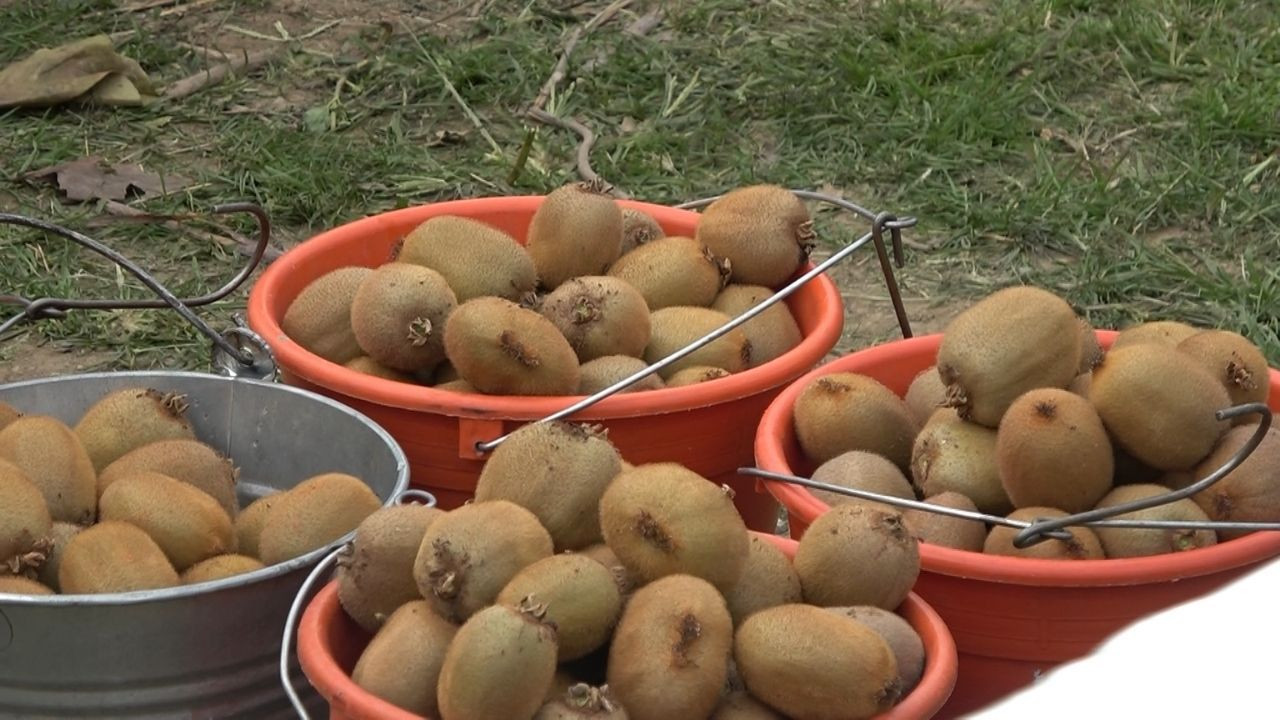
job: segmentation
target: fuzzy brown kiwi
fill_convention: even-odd
[[[622,208],[609,196],[602,182],[580,182],[561,186],[547,195],[534,213],[528,229],[526,247],[537,269],[541,286],[548,290],[553,290],[571,278],[587,275],[602,275],[620,256],[623,231]]]
[[[442,274],[427,267],[405,262],[394,262],[380,266],[363,279],[353,299],[351,309],[351,323],[357,342],[365,354],[383,366],[406,373],[431,369],[445,358],[443,336],[447,318],[457,306],[457,298]]]
[[[728,263],[715,255],[701,242],[686,236],[667,236],[647,243],[622,257],[608,269],[608,275],[627,283],[638,291],[651,311],[674,306],[709,306],[727,282],[729,271]]]
[[[625,710],[613,697],[607,685],[596,687],[583,683],[575,683],[544,704],[535,715],[533,720],[629,720],[629,716]]]
[[[289,305],[281,321],[281,327],[285,335],[308,351],[328,361],[343,364],[363,354],[351,327],[350,312],[353,299],[361,282],[373,271],[366,267],[347,266],[331,271],[310,282]]]
[[[39,581],[20,575],[0,575],[0,594],[33,595],[54,595],[55,591]]]
[[[1075,560],[1103,559],[1105,554],[1098,536],[1089,528],[1074,526],[1063,528],[1071,535],[1070,539],[1062,540],[1050,538],[1023,548],[1016,547],[1013,542],[1020,529],[995,524],[989,533],[984,544],[983,552],[989,554],[1029,558]],[[1056,508],[1040,507],[1025,507],[1016,510],[1008,515],[1008,519],[1026,522],[1033,522],[1039,519],[1063,518],[1068,514]]]
[[[4,402],[0,402],[0,431],[9,424],[23,415],[18,409]]]
[[[662,308],[650,314],[651,336],[642,358],[649,364],[654,364],[731,321],[728,315],[708,308],[684,306]],[[659,372],[665,380],[683,369],[696,366],[718,367],[733,373],[747,369],[751,361],[751,344],[740,328],[735,328],[710,343],[672,363]]]
[[[661,720],[677,717],[707,717],[717,705],[726,680],[733,639],[732,619],[722,596],[712,585],[697,577],[678,574],[659,579],[637,590],[628,604],[616,629],[609,653],[607,672],[608,684],[633,720]]]
[[[878,633],[887,643],[893,652],[898,670],[898,676],[903,696],[909,693],[918,683],[923,674],[925,659],[925,651],[922,639],[909,622],[896,613],[875,606],[853,606],[826,608],[831,612],[861,623]]]
[[[344,363],[344,367],[363,374],[404,383],[416,383],[417,381],[412,374],[404,373],[384,366],[366,355],[362,355]]]
[[[433,386],[437,389],[451,392],[477,394],[481,393],[472,384],[464,379],[458,379]]]
[[[412,574],[414,563],[424,535],[431,523],[445,514],[441,509],[415,504],[407,504],[379,508],[359,523],[349,551],[339,554],[337,576],[339,601],[348,615],[367,631],[375,633],[398,607],[421,596]]]
[[[692,366],[683,369],[671,375],[666,382],[666,387],[682,387],[711,381],[726,377],[733,374],[722,368],[706,366]]]
[[[100,518],[130,523],[144,530],[162,549],[175,569],[180,572],[205,559],[236,550],[236,537],[231,519],[215,500],[192,486],[162,474],[148,471],[139,471],[119,477],[104,493],[100,501]]]
[[[258,559],[269,566],[300,556],[334,542],[356,529],[359,523],[381,507],[382,502],[366,483],[354,476],[344,473],[323,473],[308,478],[280,497],[267,511],[258,539]]]
[[[600,542],[574,552],[594,560],[609,569],[619,590],[624,606],[626,601],[634,591],[641,584],[625,567],[606,543]]]
[[[60,591],[58,575],[62,557],[71,538],[83,530],[86,526],[62,522],[53,522],[49,536],[50,546],[44,562],[39,568],[37,578],[40,582],[56,591]]]
[[[737,630],[734,640],[734,656],[750,693],[788,717],[864,719],[878,715],[894,705],[902,693],[894,653],[883,637],[866,625],[812,605],[790,604],[764,610],[747,619]]]
[[[0,459],[0,498],[4,498],[0,510],[0,574],[32,574],[43,565],[52,547],[52,520],[42,492],[19,467]]]
[[[532,595],[546,606],[546,619],[556,627],[559,663],[584,657],[604,646],[611,636],[621,613],[621,596],[612,572],[596,560],[574,553],[564,553],[543,558],[527,566],[514,575],[495,598],[496,604],[517,605],[522,598]]]
[[[407,235],[393,260],[425,266],[441,274],[455,294],[456,302],[461,304],[478,297],[491,296],[518,301],[536,289],[537,272],[530,254],[511,235],[482,221],[464,217],[446,215],[430,218]]]
[[[1002,515],[1010,511],[1013,506],[1001,482],[996,450],[997,446],[997,430],[962,420],[954,409],[944,408],[936,412],[915,439],[912,452],[911,471],[915,485],[925,497],[949,491],[957,492],[971,499],[981,512]]]
[[[947,391],[947,405],[957,409],[961,417],[988,427],[996,427],[1008,406],[1026,391],[1043,387],[1065,388],[1078,373],[1081,351],[1080,332],[1075,312],[1067,302],[1053,293],[1032,286],[1015,286],[996,291],[964,310],[945,327],[937,358],[937,368]]]
[[[1214,530],[1174,529],[1152,529],[1099,527],[1094,530],[1108,558],[1138,557],[1185,551],[1216,544],[1217,538]],[[1211,519],[1191,498],[1183,498],[1153,507],[1116,515],[1111,519],[1126,520],[1192,522],[1206,522]],[[1096,504],[1099,509],[1168,494],[1169,488],[1153,484],[1119,486],[1112,490]]]
[[[1273,426],[1268,429],[1261,442],[1244,461],[1227,475],[1192,497],[1211,519],[1219,521],[1273,521],[1280,516],[1280,473],[1275,469],[1280,468],[1280,430]],[[1205,477],[1225,464],[1232,455],[1238,451],[1257,429],[1255,425],[1243,425],[1231,428],[1208,456],[1194,468],[1193,475],[1196,480]],[[1220,539],[1227,540],[1246,535],[1247,531],[1219,530]]]
[[[160,547],[147,533],[130,523],[104,520],[79,532],[67,543],[58,572],[60,592],[64,594],[82,594],[113,593],[172,587],[179,585],[179,576]]]
[[[1002,487],[1015,507],[1044,506],[1059,508],[1069,513],[1078,513],[1092,508],[1112,487],[1114,468],[1113,449],[1102,421],[1088,400],[1066,390],[1044,388],[1028,391],[1011,404],[1001,421],[997,434],[996,455]]]
[[[93,463],[96,472],[100,472],[113,462],[130,451],[160,440],[184,439],[195,440],[195,434],[187,418],[188,402],[185,395],[148,388],[128,388],[108,393],[88,408],[73,428]]]
[[[903,523],[919,542],[973,552],[981,552],[988,531],[984,522],[948,516],[925,510],[910,509],[903,513]],[[968,497],[956,492],[948,491],[924,498],[924,502],[950,508],[978,512],[976,505]]]
[[[868,376],[849,372],[839,372],[825,375],[811,381],[804,387],[796,401],[793,412],[793,423],[798,441],[806,456],[818,465],[851,450],[862,450],[883,456],[905,471],[911,462],[912,442],[919,428],[904,400],[877,380]]]
[[[53,417],[37,415],[25,415],[0,430],[0,459],[7,460],[19,468],[43,495],[52,520],[86,524],[94,520],[97,510],[96,471],[89,456],[76,433],[65,424]]]
[[[231,461],[206,444],[192,439],[159,440],[131,450],[104,468],[98,476],[97,491],[99,496],[120,477],[142,471],[158,472],[188,484],[213,498],[234,521],[239,512],[239,504],[236,494],[238,471]]]
[[[1228,423],[1216,419],[1215,412],[1231,404],[1226,389],[1189,355],[1161,343],[1139,343],[1108,352],[1104,362],[1094,370],[1089,396],[1113,441],[1137,459],[1157,469],[1169,471],[1190,469],[1207,456],[1227,428]]]
[[[1067,391],[1086,399],[1088,398],[1089,389],[1092,383],[1092,371],[1077,375],[1067,387]]]
[[[507,500],[476,501],[454,509],[432,522],[423,537],[411,574],[421,593],[441,615],[454,622],[464,621],[482,608],[491,605],[506,584],[523,568],[554,553],[552,538],[533,513]]]
[[[1177,349],[1191,356],[1225,387],[1233,405],[1252,403],[1265,403],[1269,393],[1269,369],[1266,359],[1258,347],[1242,335],[1228,330],[1204,330],[1188,337],[1177,344]],[[1242,416],[1234,422],[1241,425],[1252,421],[1251,416]]]
[[[794,317],[785,302],[777,302],[741,326],[752,346],[751,367],[756,367],[782,356],[799,345],[804,337]],[[723,312],[732,317],[737,317],[772,296],[773,292],[770,288],[758,285],[732,284],[727,286],[719,293],[711,304],[711,308]]]
[[[709,720],[785,720],[782,716],[744,690],[739,690],[724,695]]]
[[[554,626],[544,620],[545,606],[538,604],[536,598],[527,598],[517,607],[506,605],[491,605],[475,613],[459,629],[447,648],[440,671],[437,689],[441,720],[470,720],[474,718],[531,718],[543,704],[543,699],[556,671],[557,638]]]
[[[853,450],[841,454],[821,464],[810,477],[815,481],[847,488],[862,490],[912,500],[916,499],[914,488],[899,468],[883,456],[871,452]],[[831,506],[852,503],[869,503],[884,509],[900,512],[888,505],[824,490],[812,489],[811,494]]]
[[[530,511],[551,536],[557,550],[574,550],[601,541],[598,508],[602,494],[620,473],[620,457],[603,427],[560,421],[526,424],[512,433],[495,449],[486,462],[476,482],[475,501],[508,500]]]
[[[193,584],[229,578],[261,569],[265,567],[262,563],[255,558],[235,553],[229,553],[211,557],[195,564],[188,568],[180,574],[180,580],[182,584]]]
[[[234,527],[236,534],[238,551],[247,555],[260,558],[259,547],[259,542],[269,511],[288,491],[282,491],[263,496],[254,500],[241,511],[234,520]]]
[[[1089,374],[1098,365],[1105,359],[1105,351],[1101,346],[1098,340],[1096,331],[1090,322],[1082,317],[1077,317],[1077,324],[1080,334],[1080,361],[1077,371],[1077,376]]]
[[[558,328],[574,350],[580,362],[584,363],[600,357],[615,355],[640,357],[650,338],[649,308],[640,292],[624,280],[606,276],[584,276],[570,279],[545,296],[538,311]]]
[[[360,655],[352,672],[352,680],[357,686],[405,711],[426,717],[438,717],[437,686],[446,653],[458,630],[456,626],[436,614],[425,600],[418,599],[406,602],[394,610]]]
[[[573,395],[579,384],[579,363],[573,348],[552,322],[536,312],[497,297],[482,297],[463,303],[450,315],[445,327],[445,347],[448,358],[464,379],[481,392],[504,395]]]
[[[580,381],[578,393],[582,395],[590,395],[605,389],[643,370],[647,367],[645,362],[637,358],[625,355],[607,355],[583,363],[580,368]],[[663,389],[666,386],[661,377],[654,372],[616,392],[621,393]]]
[[[604,539],[626,568],[641,582],[651,582],[666,575],[687,574],[699,577],[724,590],[731,588],[741,577],[749,551],[749,535],[727,488],[719,487],[680,464],[666,462],[641,465],[620,474],[605,491],[599,503],[600,524]]]
[[[637,209],[622,207],[623,231],[622,240],[620,248],[620,257],[640,246],[650,241],[665,237],[665,232],[659,223],[650,215]]]
[[[944,406],[946,399],[946,389],[942,382],[935,366],[930,366],[916,375],[909,386],[904,398],[906,404],[917,424],[922,425],[929,419],[936,410]]]
[[[920,562],[917,542],[903,524],[900,514],[865,505],[843,505],[831,509],[817,518],[798,542],[794,562],[806,602],[822,606],[871,605],[894,610],[906,597],[920,572]]]
[[[701,214],[695,236],[717,255],[730,261],[732,282],[777,287],[791,277],[807,259],[816,237],[810,215],[803,202],[791,191],[775,185],[760,184],[734,189],[712,203]]]
[[[1111,346],[1112,350],[1118,349],[1137,344],[1152,343],[1169,346],[1175,346],[1187,338],[1199,332],[1197,328],[1182,322],[1172,321],[1150,321],[1129,326],[1121,330],[1115,337]]]
[[[753,534],[750,538],[749,553],[740,579],[724,595],[735,626],[755,612],[774,606],[802,601],[802,591],[799,577],[790,561],[777,546],[771,542]]]

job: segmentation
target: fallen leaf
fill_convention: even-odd
[[[191,180],[176,174],[163,175],[146,172],[141,166],[134,164],[107,164],[99,157],[92,156],[26,173],[23,178],[33,180],[54,180],[70,201],[99,200],[124,200],[132,196],[154,196],[172,193],[190,185]]]
[[[154,98],[156,89],[138,63],[117,53],[107,35],[98,35],[51,48],[40,48],[25,58],[0,69],[0,107],[46,107],[77,100],[109,105],[142,105]]]

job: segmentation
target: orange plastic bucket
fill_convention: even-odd
[[[953,717],[984,706],[1031,683],[1036,676],[1058,664],[1087,655],[1113,632],[1141,617],[1212,591],[1280,553],[1280,532],[1258,532],[1242,538],[1191,551],[1148,557],[1074,562],[1001,557],[920,544],[922,570],[914,590],[938,611],[954,635],[959,652],[959,678],[952,699],[940,716]],[[918,373],[934,364],[941,336],[937,334],[881,345],[847,355],[809,373],[781,392],[762,417],[756,441],[757,466],[768,471],[809,476],[815,467],[803,455],[794,435],[791,410],[807,382],[833,372],[853,372],[872,376],[902,396]],[[829,506],[802,487],[774,481],[761,481],[788,511],[792,537],[799,537]],[[1280,372],[1271,370],[1269,406],[1280,410]],[[1097,331],[1101,346],[1109,347],[1117,332]]]
[[[460,215],[488,222],[524,242],[527,226],[543,195],[462,200],[409,208],[365,218],[323,233],[286,252],[267,269],[251,290],[248,305],[248,325],[271,345],[286,383],[324,394],[365,413],[389,431],[405,451],[411,467],[411,484],[434,493],[444,509],[455,507],[472,496],[484,457],[475,450],[475,442],[490,440],[571,405],[579,397],[520,397],[457,393],[399,383],[358,373],[318,357],[286,337],[279,324],[288,306],[309,282],[329,271],[348,265],[376,266],[385,262],[392,245],[417,225],[437,215]],[[774,361],[724,378],[691,386],[615,395],[569,418],[606,425],[612,442],[629,462],[677,461],[715,482],[728,484],[736,490],[736,505],[751,529],[773,531],[779,506],[751,480],[735,474],[738,467],[752,464],[754,431],[762,413],[782,386],[809,370],[833,348],[843,328],[843,305],[838,289],[824,273],[786,299],[804,337],[800,345]],[[639,202],[618,201],[651,214],[669,234],[693,235],[699,216],[695,212]]]
[[[420,716],[405,711],[364,691],[351,680],[350,673],[372,636],[346,615],[339,604],[336,582],[329,582],[309,604],[300,621],[298,632],[298,655],[301,667],[313,686],[330,703],[330,720],[422,720]],[[919,634],[924,644],[926,660],[921,680],[913,690],[888,712],[877,716],[877,720],[921,720],[935,716],[947,701],[956,683],[957,673],[956,646],[942,618],[916,594],[912,593],[897,610]],[[776,544],[789,557],[793,557],[797,543],[787,538],[760,533]]]

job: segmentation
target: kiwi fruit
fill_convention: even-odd
[[[721,368],[706,366],[690,366],[670,375],[666,382],[665,387],[680,387],[707,382],[729,376],[730,372]]]
[[[1150,466],[1135,458],[1117,443],[1112,442],[1114,468],[1113,485],[1163,483],[1164,478],[1179,475],[1187,475],[1190,471],[1177,471],[1168,473]]]
[[[462,379],[456,368],[447,359],[436,367],[431,376],[431,384],[438,385]]]
[[[457,307],[457,298],[442,274],[425,266],[404,262],[392,262],[376,268],[362,280],[353,299],[351,307],[351,325],[358,344],[367,356],[383,366],[406,373],[430,369],[444,359],[444,330],[447,317]]]
[[[363,374],[390,380],[407,383],[415,383],[416,381],[413,375],[395,370],[382,365],[365,354],[344,363],[344,367]]]
[[[793,412],[793,423],[798,441],[806,456],[816,464],[824,463],[848,451],[860,450],[882,455],[903,471],[910,467],[912,442],[919,428],[910,410],[902,399],[874,378],[852,372],[836,372],[811,380],[802,390],[796,401]]]
[[[920,562],[917,542],[903,524],[901,516],[869,505],[839,505],[816,518],[797,545],[794,563],[806,602],[822,606],[871,605],[891,610],[897,608],[909,593],[920,571]]]
[[[1223,478],[1191,497],[1214,521],[1269,522],[1280,518],[1280,473],[1275,469],[1280,468],[1280,430],[1273,426],[1268,429],[1261,442],[1243,462]],[[1203,478],[1224,465],[1249,439],[1258,427],[1251,425],[1231,427],[1209,455],[1196,466],[1193,473],[1196,480]],[[1249,531],[1218,530],[1220,538],[1226,540],[1242,536]]]
[[[214,556],[235,551],[236,538],[231,518],[211,497],[189,485],[162,474],[148,471],[140,471],[120,477],[107,488],[100,501],[100,519],[128,522],[144,530],[162,549],[176,571],[182,572],[196,563]]]
[[[520,570],[553,553],[553,539],[532,512],[510,501],[498,499],[463,505],[434,520],[425,531],[413,568],[412,576],[420,592],[444,618],[457,622],[464,621],[493,602],[500,592]]]
[[[749,367],[756,367],[782,356],[799,345],[803,339],[799,326],[785,302],[781,301],[767,308],[740,327],[752,345],[752,355]],[[771,297],[774,292],[769,288],[757,285],[732,284],[725,287],[715,298],[710,307],[733,317],[737,317]]]
[[[1059,508],[1069,513],[1077,513],[1092,508],[1111,489],[1114,467],[1112,447],[1101,419],[1088,400],[1066,390],[1043,388],[1026,392],[1010,406],[1002,419],[997,434],[996,455],[1002,487],[1015,507],[1044,506]]]
[[[556,672],[544,698],[544,703],[550,703],[563,697],[571,686],[581,683],[580,681],[562,667],[559,667]]]
[[[910,468],[914,483],[925,497],[951,491],[967,496],[983,513],[1004,515],[1014,508],[1002,484],[997,458],[998,431],[977,424],[962,420],[954,409],[942,408],[926,424],[914,441]]]
[[[286,336],[308,351],[330,362],[343,364],[363,354],[351,325],[351,306],[360,284],[374,270],[366,267],[347,266],[325,273],[308,284],[289,305],[281,321],[281,327]]]
[[[0,402],[0,430],[7,426],[8,424],[21,417],[22,413],[12,406],[4,402]]]
[[[732,620],[724,599],[714,587],[703,579],[683,574],[673,574],[654,581],[635,592],[622,615],[610,646],[607,668],[608,685],[633,720],[666,720],[670,718],[706,718],[717,706],[726,681],[733,640]]]
[[[44,563],[39,567],[37,578],[40,582],[56,591],[60,591],[58,576],[63,554],[71,538],[84,529],[84,526],[63,522],[53,522],[49,535],[50,546],[47,552]]]
[[[882,636],[865,624],[812,605],[788,604],[761,611],[748,618],[737,630],[734,639],[734,657],[750,693],[790,718],[870,719],[896,704],[902,692],[896,660],[892,649]]]
[[[446,513],[442,510],[417,504],[406,504],[379,508],[359,523],[349,551],[339,554],[337,576],[339,601],[348,615],[367,631],[375,633],[398,607],[421,596],[412,574],[414,563],[426,531],[430,524]]]
[[[467,720],[482,718],[531,718],[543,704],[543,700],[556,671],[557,636],[554,627],[544,620],[545,607],[537,604],[536,599],[526,598],[519,606],[491,605],[475,613],[459,628],[446,650],[440,670],[437,691],[441,720]]]
[[[469,382],[463,379],[457,379],[436,385],[435,389],[451,392],[476,394],[480,392]]]
[[[903,523],[918,542],[972,552],[982,552],[988,529],[983,522],[944,515],[925,510],[911,509],[903,512]],[[967,497],[952,490],[924,498],[927,503],[949,508],[977,512],[977,506]]]
[[[608,355],[585,362],[580,367],[580,377],[578,393],[582,395],[591,395],[603,390],[645,369],[648,364],[637,358],[625,355]],[[622,393],[662,389],[666,386],[661,377],[654,372],[643,377],[617,392]]]
[[[534,213],[528,229],[526,247],[537,269],[541,287],[551,291],[571,278],[589,275],[602,275],[620,257],[623,232],[623,217],[621,209],[607,193],[602,182],[579,182],[561,186],[547,195]]]
[[[51,531],[53,522],[43,495],[18,467],[6,461],[0,460],[0,498],[4,498],[0,510],[0,573],[23,574],[38,568],[44,563],[51,546]]]
[[[1240,334],[1226,330],[1204,330],[1188,337],[1177,344],[1176,348],[1192,357],[1226,388],[1232,405],[1252,403],[1265,403],[1269,393],[1269,368],[1266,360],[1259,348]],[[1243,416],[1235,422],[1240,425],[1251,421],[1251,416]]]
[[[287,492],[278,492],[260,497],[253,501],[241,512],[237,515],[234,521],[234,527],[236,534],[238,551],[247,555],[260,558],[259,541],[270,509],[284,496]]]
[[[777,287],[791,277],[807,259],[816,239],[811,217],[803,202],[790,190],[775,185],[759,184],[734,189],[709,205],[701,214],[695,236],[716,255],[730,260],[732,282]]]
[[[620,256],[625,255],[636,248],[650,241],[665,237],[665,232],[659,223],[649,214],[633,208],[622,208],[623,232],[620,250]]]
[[[185,395],[148,388],[128,388],[108,393],[88,408],[73,428],[89,456],[96,472],[100,472],[117,459],[130,451],[156,441],[176,439],[196,440],[195,434],[187,418],[188,405]]]
[[[608,275],[628,284],[637,290],[651,311],[674,306],[709,306],[725,286],[729,272],[728,263],[717,257],[701,242],[687,236],[667,236],[650,242],[621,257],[608,269]]]
[[[1117,528],[1113,527],[1092,528],[1102,545],[1107,558],[1138,557],[1184,551],[1217,544],[1215,530]],[[1191,498],[1182,498],[1171,502],[1144,509],[1116,515],[1110,519],[1125,520],[1195,522],[1207,522],[1210,518]],[[1117,486],[1097,503],[1097,509],[1106,508],[1168,494],[1169,488],[1153,484]]]
[[[25,415],[0,430],[0,458],[14,464],[41,492],[52,520],[86,524],[95,519],[97,508],[96,473],[93,463],[77,435],[70,427],[53,417],[37,415]]]
[[[609,569],[623,599],[624,605],[626,600],[630,595],[641,583],[634,578],[605,542],[600,542],[574,552],[594,560]]]
[[[704,307],[674,306],[655,311],[650,316],[651,334],[643,359],[650,365],[655,364],[732,321],[729,315]],[[665,367],[660,373],[665,380],[683,369],[698,366],[719,367],[732,373],[741,371],[749,367],[752,355],[750,342],[740,328],[734,328],[706,345]]]
[[[148,471],[163,474],[186,483],[210,496],[234,520],[240,511],[236,491],[238,471],[228,459],[206,444],[193,439],[173,439],[156,441],[131,450],[104,468],[97,477],[97,490],[99,497],[116,479],[139,472]]]
[[[211,557],[195,564],[188,568],[180,574],[180,580],[182,584],[193,584],[223,579],[251,572],[266,567],[255,558],[235,553],[229,553]]]
[[[1108,353],[1105,361],[1094,370],[1089,397],[1112,439],[1137,459],[1156,469],[1171,471],[1188,469],[1205,459],[1229,425],[1215,417],[1215,411],[1228,407],[1230,399],[1224,386],[1188,354],[1161,343],[1137,343]]]
[[[1092,383],[1092,372],[1077,375],[1067,387],[1066,390],[1071,393],[1087,399],[1089,390]]]
[[[594,687],[585,683],[575,683],[544,704],[535,715],[533,720],[628,720],[630,716],[612,697],[607,686]]]
[[[1111,346],[1112,351],[1132,345],[1150,343],[1176,347],[1179,343],[1200,331],[1196,328],[1183,322],[1171,321],[1152,321],[1133,325],[1123,329],[1116,335]]]
[[[983,553],[1028,558],[1074,560],[1104,559],[1105,554],[1098,536],[1092,529],[1078,526],[1063,527],[1071,537],[1064,540],[1048,538],[1023,548],[1016,547],[1013,542],[1021,529],[1000,525],[994,525],[985,540]],[[1030,523],[1040,519],[1051,519],[1065,517],[1068,513],[1055,508],[1041,507],[1024,507],[1016,510],[1007,516],[1008,519]]]
[[[598,542],[602,539],[598,509],[602,495],[620,471],[620,458],[603,427],[559,421],[525,424],[509,435],[493,452],[485,463],[476,482],[475,501],[508,500],[530,511],[550,535],[557,550],[575,550]]]
[[[446,653],[458,630],[456,626],[436,614],[425,600],[418,599],[403,603],[392,612],[360,655],[352,672],[352,681],[367,692],[410,713],[426,717],[439,717],[439,705],[437,701],[437,685]]]
[[[782,716],[752,696],[748,692],[739,690],[724,695],[709,720],[785,720]]]
[[[579,363],[573,348],[552,322],[538,313],[501,298],[481,297],[464,303],[454,310],[445,325],[445,345],[447,357],[464,379],[481,392],[502,395],[573,395],[579,384]]]
[[[105,519],[73,535],[63,552],[58,573],[59,589],[64,594],[119,593],[179,586],[179,576],[161,548],[147,533],[133,524]]]
[[[946,401],[946,389],[937,370],[936,366],[930,366],[916,375],[910,384],[904,398],[906,404],[917,424],[922,425],[931,417],[936,410],[944,406]]]
[[[802,601],[802,591],[799,577],[790,561],[775,544],[753,533],[749,539],[749,552],[740,580],[723,593],[735,627],[753,613],[769,607]]]
[[[567,340],[582,363],[606,356],[621,355],[636,357],[642,355],[650,337],[650,309],[641,293],[628,283],[615,277],[601,276],[584,276],[568,280],[543,298],[538,311],[553,323]]]
[[[283,495],[267,511],[258,539],[258,558],[268,566],[296,558],[335,542],[358,527],[360,522],[382,507],[382,502],[363,480],[349,474],[333,472],[316,475],[306,479]]]
[[[458,305],[479,297],[494,296],[517,302],[536,289],[537,272],[531,256],[512,236],[482,221],[463,217],[446,215],[432,218],[419,225],[405,237],[394,260],[428,267],[443,276],[454,293]]]
[[[650,582],[670,574],[688,574],[704,579],[722,590],[731,589],[741,576],[747,560],[750,544],[746,526],[734,506],[730,491],[725,487],[719,487],[678,463],[664,462],[641,465],[619,474],[604,492],[599,504],[600,525],[605,541],[632,575],[642,582]]]
[[[853,450],[841,454],[821,464],[811,476],[812,480],[832,485],[911,500],[916,499],[914,488],[899,468],[881,455],[859,450]],[[852,503],[870,503],[878,507],[895,512],[902,511],[887,504],[858,498],[826,490],[812,489],[811,493],[830,506]]]
[[[0,595],[6,594],[27,595],[51,595],[55,594],[54,590],[40,582],[21,575],[0,575]]]
[[[828,611],[861,623],[875,631],[887,642],[895,658],[902,695],[906,695],[917,685],[923,674],[925,661],[925,651],[922,639],[912,626],[898,614],[878,607],[864,605],[828,608]]]
[[[532,596],[546,606],[546,620],[556,627],[558,647],[558,661],[563,662],[582,658],[604,646],[609,639],[621,613],[621,596],[611,571],[599,562],[576,553],[564,553],[541,558],[516,573],[497,596],[496,604],[516,605],[525,597]]]

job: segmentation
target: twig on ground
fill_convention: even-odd
[[[208,232],[174,220],[165,220],[160,223],[168,229],[187,234],[199,240],[216,244],[225,247],[235,247],[242,255],[251,256],[256,246],[256,242],[219,224],[213,223],[225,236]],[[152,220],[152,214],[118,201],[105,201],[104,208],[108,214],[120,218],[146,222]],[[282,251],[268,244],[263,256],[263,262],[271,262],[282,255]],[[91,224],[105,224],[101,222],[95,223],[91,220]]]
[[[543,85],[529,109],[543,109],[556,88],[566,75],[570,56],[583,36],[608,21],[621,10],[634,0],[616,0],[599,12],[586,23],[574,29],[567,39],[551,74]]]
[[[203,57],[223,61],[229,60],[229,56],[223,51],[182,41],[176,41],[176,46],[190,51]]]
[[[663,8],[659,7],[633,21],[623,32],[637,37],[645,35],[661,24],[665,14]]]
[[[244,51],[229,56],[227,61],[172,83],[164,91],[164,98],[169,99],[179,99],[190,95],[211,85],[215,85],[235,73],[252,71],[266,64],[282,53],[280,48],[272,48],[250,52]]]
[[[291,42],[309,39],[343,23],[343,19],[337,19],[328,22],[300,36],[293,36],[284,28],[282,23],[278,22],[274,25],[279,35],[272,36],[249,29],[229,24],[224,25],[227,30],[256,39],[273,42]]]
[[[193,0],[193,2],[173,7],[166,8],[159,13],[160,17],[169,17],[175,15],[181,15],[193,10],[218,2],[220,0]]]
[[[584,124],[571,118],[561,118],[539,108],[530,108],[526,115],[535,121],[569,130],[579,135],[581,140],[577,148],[577,172],[583,180],[590,182],[599,182],[608,185],[593,169],[590,164],[590,152],[596,140],[595,133]],[[620,198],[626,198],[630,197],[626,192],[613,185],[612,190],[614,195]]]
[[[501,148],[485,127],[480,119],[457,90],[435,58],[419,40],[415,34],[402,21],[401,25],[425,58],[432,66],[450,94],[459,105],[469,120],[487,141],[495,155],[502,156]]]
[[[131,4],[116,8],[116,12],[123,13],[132,13],[143,12],[147,10],[169,6],[178,4],[182,0],[146,0],[144,1]]]

